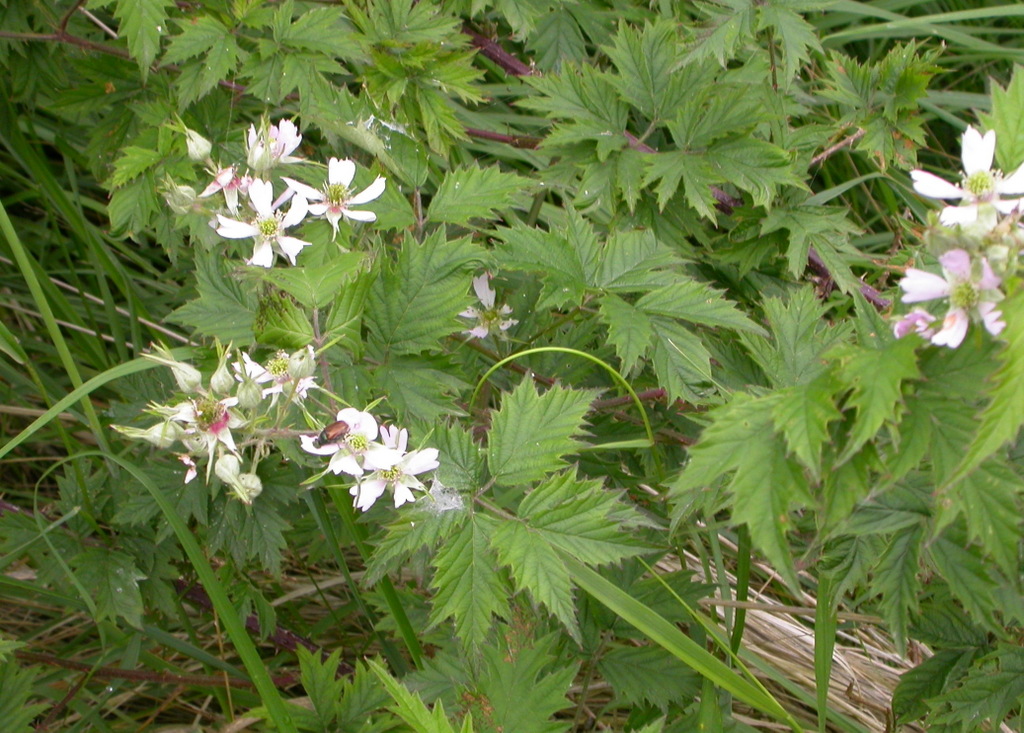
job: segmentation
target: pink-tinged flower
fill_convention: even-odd
[[[1006,325],[995,305],[1004,297],[999,290],[1001,279],[993,273],[986,259],[982,258],[978,267],[974,266],[968,253],[960,248],[946,252],[939,258],[945,277],[909,267],[899,285],[904,291],[902,302],[913,303],[945,298],[949,298],[949,309],[943,321],[941,329],[929,336],[933,344],[956,348],[964,339],[971,319],[980,320],[991,334],[998,335]]]
[[[371,414],[351,408],[344,408],[337,413],[336,420],[345,423],[348,429],[339,435],[337,440],[325,443],[318,435],[302,435],[299,440],[304,451],[317,455],[332,455],[328,468],[335,474],[345,473],[352,476],[360,476],[366,471],[372,471],[393,466],[402,458],[401,452],[375,442],[379,432],[377,422]]]
[[[312,243],[283,234],[285,230],[300,223],[304,218],[308,209],[307,201],[301,196],[293,196],[291,207],[286,215],[274,208],[272,183],[260,180],[253,180],[247,189],[252,207],[257,215],[251,221],[241,221],[217,215],[220,225],[216,230],[221,236],[232,239],[254,238],[255,242],[252,257],[246,261],[247,264],[269,268],[273,265],[275,252],[285,257],[293,266],[299,252]]]
[[[371,222],[377,220],[374,212],[355,209],[350,207],[368,203],[380,197],[384,192],[386,183],[384,177],[379,176],[368,186],[360,192],[355,193],[349,188],[355,175],[356,169],[353,160],[330,158],[328,164],[328,180],[320,191],[304,183],[285,177],[281,177],[291,189],[310,201],[309,212],[316,216],[325,216],[333,228],[333,237],[338,235],[338,223],[342,217],[356,221]]]
[[[278,124],[258,130],[254,125],[250,126],[247,138],[247,160],[249,167],[261,175],[276,165],[301,162],[302,158],[294,157],[290,155],[301,143],[302,137],[296,125],[291,120],[281,120]]]
[[[222,191],[228,208],[232,213],[237,213],[238,203],[238,192],[246,193],[253,179],[249,176],[238,177],[236,166],[229,166],[218,171],[213,181],[199,194],[200,198],[208,197]]]
[[[492,333],[498,334],[507,330],[519,322],[517,320],[504,318],[512,313],[511,307],[506,304],[499,308],[495,307],[496,292],[488,285],[491,277],[487,272],[473,279],[473,287],[483,308],[470,307],[458,314],[460,317],[477,320],[477,325],[462,333],[478,338],[484,338]]]
[[[901,319],[894,326],[894,333],[897,338],[902,338],[910,333],[918,333],[924,338],[930,339],[935,332],[935,329],[929,326],[937,319],[934,315],[922,309],[916,308]]]
[[[186,467],[186,473],[184,477],[184,483],[186,484],[191,482],[197,475],[197,467],[195,462],[189,454],[178,454],[178,458]]]
[[[991,168],[996,144],[995,132],[990,130],[983,136],[973,127],[969,126],[963,135],[962,146],[963,178],[960,186],[952,184],[930,173],[920,170],[910,171],[917,192],[929,198],[963,200],[962,206],[946,206],[940,214],[940,222],[947,226],[969,224],[978,220],[980,208],[987,205],[1006,215],[1012,212],[1022,203],[1020,199],[1001,199],[1000,195],[1024,194],[1024,165],[1004,180],[1002,172]]]
[[[437,448],[429,448],[406,453],[408,434],[404,428],[400,430],[392,426],[385,426],[382,430],[382,439],[385,445],[396,450],[403,455],[400,461],[388,468],[377,470],[350,489],[350,494],[355,497],[355,506],[363,511],[367,511],[390,486],[392,490],[396,509],[407,502],[416,501],[412,490],[424,491],[425,487],[416,476],[439,467]]]

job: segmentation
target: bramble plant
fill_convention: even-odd
[[[4,485],[0,502],[0,717],[11,730],[136,730],[161,725],[302,731],[812,730],[1019,730],[1024,700],[1020,426],[1024,423],[1024,224],[1024,51],[1016,47],[1021,17],[1006,6],[939,7],[817,2],[654,3],[395,0],[32,1],[0,4],[0,162],[6,175],[0,213],[5,301],[0,330],[5,397]]]

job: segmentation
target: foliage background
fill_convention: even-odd
[[[1004,343],[974,337],[957,352],[892,339],[886,319],[901,267],[928,260],[919,244],[928,206],[911,192],[907,170],[921,165],[954,175],[963,125],[978,122],[998,132],[997,162],[1006,171],[1023,163],[1020,8],[992,3],[563,1],[177,2],[158,0],[42,3],[0,2],[3,312],[4,492],[0,500],[0,581],[4,598],[0,707],[12,728],[127,730],[182,722],[215,730],[249,713],[282,730],[506,729],[742,730],[776,720],[794,729],[874,730],[917,721],[933,730],[975,730],[981,719],[1018,726],[1021,701],[1020,485],[1016,432],[1024,415],[1016,377],[1024,360],[1020,296],[1007,300]],[[173,393],[169,377],[138,357],[153,340],[212,370],[214,338],[262,354],[316,344],[333,391],[358,407],[383,396],[379,410],[442,452],[440,479],[466,497],[463,511],[435,512],[429,502],[354,516],[345,486],[298,487],[317,468],[287,440],[260,468],[265,491],[249,511],[219,486],[183,485],[174,458],[121,440],[107,426],[134,421],[147,403]],[[178,120],[238,157],[244,128],[265,116],[300,120],[306,158],[354,157],[367,181],[388,176],[376,226],[345,228],[339,250],[322,221],[302,229],[314,244],[295,267],[253,272],[199,215],[175,216],[161,195],[170,180],[202,189],[207,176],[188,160]],[[829,692],[833,646],[878,631],[887,650],[919,662],[868,717],[849,715]],[[757,648],[743,605],[755,585],[773,601],[814,610],[793,632],[814,636],[813,657],[799,673]],[[467,341],[457,314],[472,302],[470,281],[486,269],[519,322],[502,340]],[[297,430],[316,431],[334,415],[326,398]],[[899,665],[879,649],[875,666]]]

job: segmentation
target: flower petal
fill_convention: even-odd
[[[374,181],[361,192],[348,199],[347,205],[359,205],[378,199],[383,193],[386,186],[386,179],[382,176],[378,176]]]
[[[484,307],[488,309],[493,308],[495,302],[496,292],[489,286],[490,279],[490,275],[486,273],[474,278],[472,282],[474,290],[478,298]]]
[[[972,126],[968,126],[962,138],[962,157],[964,173],[968,176],[980,171],[987,171],[991,169],[996,141],[995,130],[990,130],[983,136]]]
[[[939,262],[945,271],[953,275],[962,280],[970,280],[972,276],[972,265],[970,256],[965,250],[957,248],[950,250],[939,257]]]
[[[255,237],[259,232],[258,228],[249,223],[228,218],[222,215],[218,214],[217,219],[220,224],[216,231],[220,235],[225,238],[236,239]]]
[[[937,275],[914,268],[907,268],[905,277],[900,281],[899,285],[905,292],[901,300],[906,303],[920,302],[949,296],[950,290],[950,285],[945,279]]]
[[[982,269],[982,274],[977,283],[978,288],[982,290],[993,290],[999,287],[1001,283],[1001,278],[993,273],[987,259],[983,258],[981,263]]]
[[[289,188],[298,193],[309,201],[321,201],[325,198],[323,192],[299,181],[281,175],[281,180],[285,181]]]
[[[959,206],[950,206],[944,207],[940,213],[940,222],[944,225],[950,227],[958,225],[965,225],[974,223],[978,219],[979,209],[979,204],[970,204]]]
[[[308,203],[305,198],[300,195],[294,197],[288,212],[283,218],[281,222],[282,228],[289,228],[298,224],[304,219],[308,211]]]
[[[328,182],[332,185],[340,185],[347,187],[350,185],[355,175],[355,166],[354,162],[348,159],[342,159],[330,158],[328,164]]]
[[[310,245],[312,243],[289,236],[280,236],[277,240],[278,247],[293,266],[296,264],[296,258],[303,248]]]
[[[982,318],[983,323],[986,329],[993,335],[999,335],[1006,325],[1005,321],[1002,320],[1002,315],[1001,311],[996,309],[996,304],[989,302],[983,302],[978,304],[977,309]]]
[[[247,265],[269,268],[273,267],[274,258],[274,254],[272,246],[270,242],[263,241],[255,243],[252,257],[245,261]]]
[[[268,218],[273,216],[273,187],[270,182],[256,179],[250,183],[248,193],[251,202],[255,211],[263,218]]]
[[[930,198],[949,199],[962,199],[966,193],[960,188],[932,174],[922,170],[912,170],[910,173],[915,191]]]
[[[963,309],[951,309],[947,314],[944,320],[942,329],[930,338],[933,344],[955,348],[959,346],[965,338],[969,323],[969,317]]]
[[[367,222],[372,222],[376,220],[376,214],[371,211],[351,210],[346,208],[342,210],[343,217],[353,220]]]
[[[303,450],[309,453],[317,455],[332,455],[340,451],[341,445],[337,443],[328,443],[321,446],[317,446],[317,435],[303,435],[299,436],[301,446]]]
[[[386,490],[387,483],[381,479],[368,479],[351,488],[349,492],[356,497],[354,505],[362,511],[367,511]]]

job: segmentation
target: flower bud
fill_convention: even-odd
[[[251,505],[254,499],[260,495],[263,489],[261,481],[257,474],[249,473],[239,474],[238,481],[231,486],[235,494],[241,501],[247,505]]]
[[[298,380],[312,376],[315,370],[315,363],[314,352],[312,346],[307,346],[306,348],[295,352],[289,357],[288,369],[288,373],[293,379]]]
[[[211,142],[192,130],[186,128],[186,137],[188,156],[193,162],[205,162],[209,157],[212,150],[212,146]]]
[[[129,438],[144,440],[161,449],[167,448],[177,440],[184,436],[185,431],[177,422],[165,421],[144,429],[116,425],[112,426],[116,431]]]
[[[240,463],[238,458],[234,455],[230,453],[223,453],[217,460],[215,467],[215,472],[218,477],[227,484],[233,486],[238,480],[240,472]]]
[[[195,190],[189,186],[179,185],[169,182],[166,186],[163,191],[164,198],[169,207],[175,214],[184,215],[191,213],[194,209],[194,205],[197,198]]]
[[[227,365],[226,352],[221,358],[220,362],[210,381],[210,387],[213,392],[224,395],[230,394],[236,383],[235,379]]]
[[[242,382],[237,391],[236,396],[238,400],[238,406],[243,409],[253,409],[259,405],[263,398],[263,391],[259,384],[247,376],[242,378]]]
[[[155,346],[152,354],[144,354],[146,358],[171,368],[179,388],[186,393],[194,393],[199,391],[202,383],[202,375],[197,369],[186,363],[177,361],[164,346]]]

